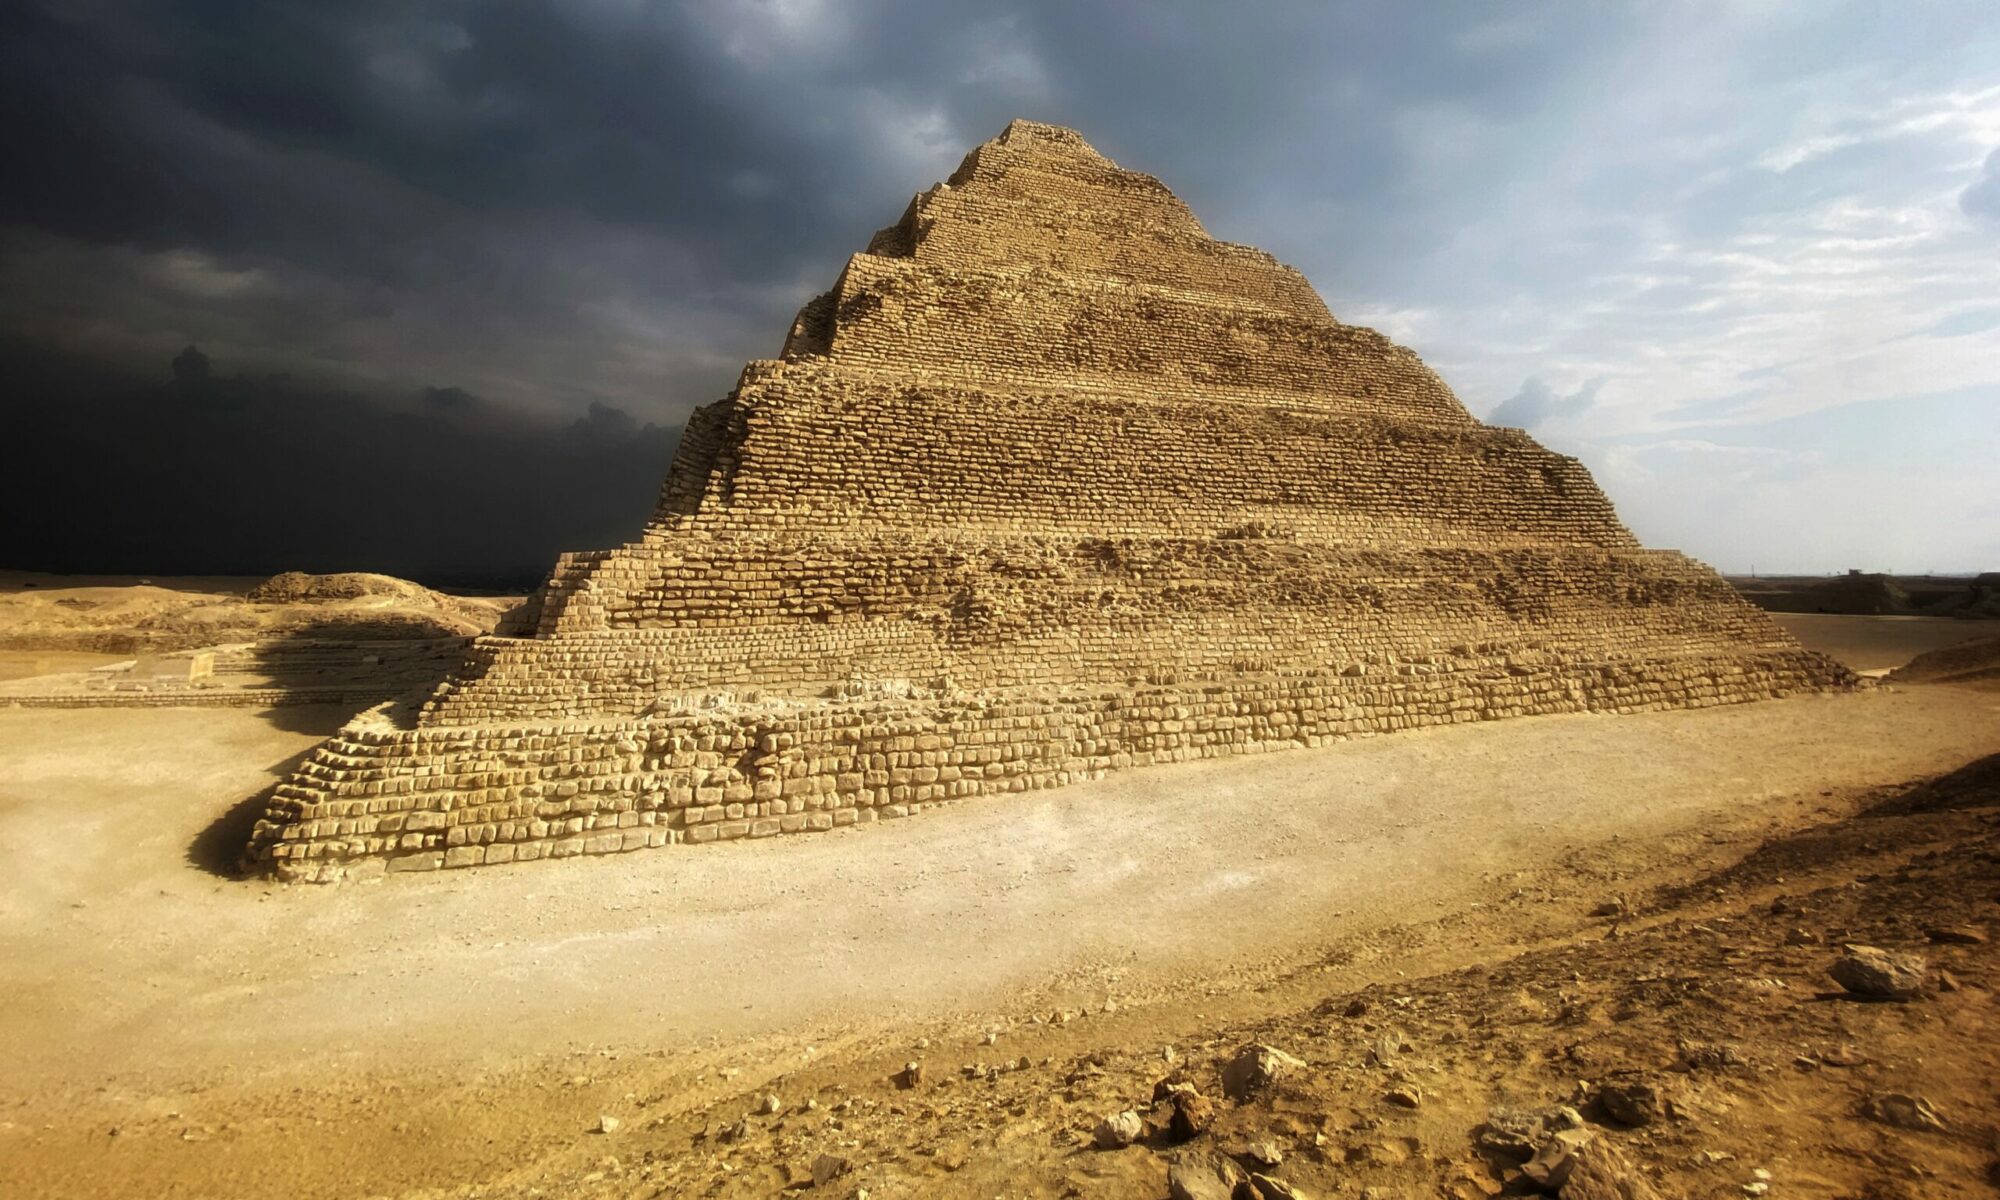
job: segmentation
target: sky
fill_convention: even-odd
[[[430,578],[539,571],[554,554],[635,537],[687,412],[726,393],[746,358],[775,355],[794,312],[909,201],[1016,116],[1073,126],[1113,159],[1166,181],[1217,236],[1262,247],[1304,271],[1342,321],[1379,327],[1435,365],[1472,411],[1583,459],[1640,537],[1733,571],[2000,570],[2000,9],[1988,1],[1760,3],[899,3],[870,0],[562,0],[491,3],[28,1],[0,15],[0,367],[9,437],[0,448],[3,564],[78,570],[390,569]]]

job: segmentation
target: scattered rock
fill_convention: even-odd
[[[1739,1047],[1731,1043],[1723,1042],[1710,1043],[1706,1042],[1688,1041],[1679,1046],[1682,1063],[1690,1070],[1718,1070],[1738,1068],[1748,1066],[1748,1060]]]
[[[1368,1061],[1374,1065],[1386,1067],[1394,1065],[1404,1051],[1410,1049],[1400,1034],[1390,1030],[1371,1044],[1367,1052]]]
[[[1661,1200],[1660,1194],[1638,1171],[1620,1150],[1607,1139],[1599,1138],[1580,1148],[1573,1155],[1574,1163],[1561,1189],[1562,1200]]]
[[[1480,1148],[1492,1151],[1519,1162],[1532,1159],[1549,1132],[1541,1115],[1514,1109],[1497,1108],[1489,1111],[1487,1122],[1476,1131],[1475,1142]]]
[[[758,1111],[760,1115],[774,1115],[780,1112],[782,1108],[782,1102],[776,1094],[766,1093],[759,1102]]]
[[[1283,1149],[1275,1142],[1267,1138],[1249,1143],[1245,1151],[1245,1156],[1254,1162],[1267,1168],[1279,1166],[1284,1160]]]
[[[1901,1093],[1882,1093],[1870,1097],[1863,1105],[1864,1115],[1880,1122],[1901,1128],[1919,1131],[1942,1132],[1947,1127],[1944,1119],[1926,1099]]]
[[[1268,1089],[1286,1077],[1305,1069],[1306,1065],[1302,1060],[1269,1045],[1253,1043],[1244,1047],[1223,1069],[1222,1082],[1225,1095],[1239,1102]]]
[[[1532,1158],[1522,1166],[1522,1172],[1530,1180],[1547,1191],[1561,1192],[1578,1162],[1578,1151],[1590,1143],[1593,1134],[1585,1129],[1567,1129],[1552,1134],[1545,1140]]]
[[[621,1126],[622,1122],[616,1117],[606,1114],[601,1114],[595,1127],[595,1132],[608,1135],[616,1132]]]
[[[1144,1128],[1142,1120],[1136,1112],[1128,1110],[1106,1118],[1099,1123],[1093,1135],[1094,1144],[1101,1149],[1121,1149],[1130,1145],[1140,1137]]]
[[[1785,944],[1790,946],[1820,945],[1823,941],[1822,937],[1818,934],[1800,927],[1794,927],[1788,931],[1785,937]]]
[[[1172,1135],[1177,1141],[1187,1141],[1199,1136],[1207,1130],[1215,1118],[1216,1108],[1214,1101],[1202,1096],[1191,1085],[1183,1085],[1173,1091],[1170,1098],[1173,1108],[1169,1129]]]
[[[1606,1083],[1598,1090],[1596,1098],[1600,1109],[1613,1120],[1628,1127],[1641,1127],[1651,1124],[1661,1113],[1660,1097],[1653,1085],[1641,1080]]]
[[[1827,973],[1851,995],[1882,999],[1910,999],[1922,991],[1927,975],[1927,964],[1921,956],[1883,950],[1872,946],[1850,944]]]
[[[896,1086],[905,1090],[912,1089],[920,1085],[923,1079],[923,1067],[920,1061],[911,1060],[907,1062],[902,1070],[892,1077]]]
[[[821,1153],[815,1159],[812,1165],[812,1182],[814,1187],[821,1187],[847,1173],[851,1168],[850,1161],[846,1157],[828,1153]]]
[[[1591,915],[1597,917],[1623,917],[1629,914],[1629,906],[1623,897],[1613,897],[1597,905],[1592,911]]]
[[[1388,1103],[1403,1108],[1413,1110],[1421,1106],[1421,1091],[1410,1084],[1392,1088],[1385,1093],[1384,1098]]]
[[[1930,928],[1925,930],[1925,935],[1930,942],[1937,944],[1971,945],[1987,943],[1988,937],[1984,930],[1979,927],[1971,925],[1958,925],[1954,926]]]
[[[1168,1176],[1169,1193],[1173,1200],[1233,1200],[1239,1185],[1247,1182],[1245,1175],[1231,1160],[1209,1153],[1182,1153],[1170,1166]]]
[[[1366,999],[1357,997],[1351,1000],[1344,1010],[1344,1016],[1349,1019],[1354,1019],[1364,1016],[1369,1010],[1369,1004]]]
[[[1264,1174],[1252,1173],[1249,1177],[1249,1188],[1255,1200],[1307,1200],[1307,1194],[1295,1186]]]

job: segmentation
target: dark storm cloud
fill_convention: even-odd
[[[1253,18],[1179,6],[1043,4],[978,17],[930,3],[342,4],[189,0],[183,3],[24,6],[6,18],[4,150],[36,167],[6,192],[13,287],[54,301],[26,314],[36,337],[79,337],[75,309],[96,313],[89,350],[150,362],[172,341],[221,340],[263,363],[290,358],[321,373],[397,370],[430,375],[485,343],[506,345],[468,385],[510,402],[582,407],[599,398],[671,415],[721,391],[744,356],[770,353],[794,306],[837,274],[841,259],[970,148],[1018,114],[1072,122],[1254,236],[1273,218],[1243,201],[1242,180],[1315,196],[1329,217],[1386,229],[1377,212],[1411,214],[1437,197],[1381,198],[1407,165],[1397,114],[1432,102],[1474,106],[1497,120],[1549,103],[1550,79],[1609,18],[1580,16],[1562,43],[1465,41],[1471,9],[1281,8]],[[139,273],[129,305],[69,280]],[[203,294],[211,275],[236,274],[238,295]],[[165,330],[149,306],[184,312]],[[662,396],[655,380],[700,391]]]
[[[145,407],[184,346],[199,345],[238,425],[208,414],[199,427],[245,452],[300,453],[266,437],[336,437],[341,419],[407,431],[455,473],[475,442],[530,475],[539,459],[667,428],[729,388],[745,358],[775,353],[793,312],[917,192],[1016,116],[1074,125],[1114,159],[1165,179],[1220,237],[1256,243],[1303,268],[1343,315],[1381,326],[1434,358],[1480,411],[1533,377],[1502,409],[1543,419],[1631,414],[1631,378],[1666,361],[1699,370],[1661,408],[1713,401],[1707,383],[1812,352],[1801,333],[1764,360],[1728,340],[1768,317],[1761,263],[1846,253],[1868,229],[1800,227],[1796,215],[1853,194],[1858,215],[1910,202],[1867,191],[1893,180],[1951,195],[1967,217],[1992,217],[1986,183],[1966,187],[1962,155],[1938,147],[1976,122],[1997,25],[1977,3],[1952,0],[1890,17],[1863,3],[1705,11],[1582,4],[1527,10],[1480,3],[937,3],[932,0],[458,0],[48,0],[0,7],[0,328],[16,368],[6,405],[36,410],[43,436],[85,438],[51,457],[90,458],[93,434]],[[593,498],[523,484],[498,509],[572,549],[605,537]],[[424,498],[415,456],[391,467],[343,450],[342,487]],[[257,506],[227,470],[179,485],[223,517]],[[1965,256],[1943,247],[1884,270],[1935,279]],[[1576,411],[1582,381],[1610,373],[1597,403]],[[1912,309],[1901,329],[1924,330],[1946,314]],[[273,416],[291,407],[315,416],[296,428]]]
[[[96,380],[74,389],[79,368],[29,354],[0,351],[0,372],[34,388],[44,402],[12,413],[1,468],[0,538],[10,566],[85,573],[265,574],[290,569],[384,571],[432,582],[529,587],[562,550],[613,545],[638,536],[676,433],[601,404],[564,429],[500,411],[458,388],[428,388],[403,398],[326,390],[283,376],[243,376],[189,346],[145,384]]]

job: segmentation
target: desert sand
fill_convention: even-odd
[[[328,891],[233,879],[226,868],[254,798],[346,713],[329,709],[0,711],[0,869],[10,881],[0,915],[7,1006],[0,1021],[0,1073],[10,1081],[0,1139],[0,1190],[21,1196],[530,1194],[755,1194],[783,1187],[811,1156],[715,1146],[676,1154],[666,1136],[711,1111],[751,1111],[769,1080],[808,1071],[827,1099],[883,1082],[907,1057],[942,1063],[1031,1059],[1033,1144],[991,1143],[993,1119],[938,1118],[964,1175],[918,1152],[871,1163],[873,1195],[995,1194],[1061,1194],[1076,1116],[1041,1106],[1092,1049],[1144,1057],[1368,986],[1395,985],[1573,940],[1604,899],[1666,890],[1850,814],[1870,789],[1904,784],[2000,751],[2000,701],[1956,688],[1883,688],[1860,694],[1623,717],[1561,716],[1412,733],[1236,762],[1143,770],[1051,793],[966,801],[913,821],[792,839],[383,881]],[[626,1168],[655,1136],[664,1162],[709,1164],[710,1177],[643,1189]],[[1143,1171],[1100,1194],[1159,1194]],[[619,1113],[627,1130],[614,1142],[589,1130]]]

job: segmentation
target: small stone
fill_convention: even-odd
[[[1269,1169],[1280,1165],[1284,1162],[1283,1150],[1275,1141],[1264,1139],[1250,1143],[1246,1148],[1245,1157]]]
[[[902,1070],[892,1077],[896,1086],[905,1090],[912,1089],[920,1085],[923,1079],[923,1067],[920,1061],[911,1060],[907,1062]]]
[[[821,1153],[815,1159],[812,1165],[812,1179],[814,1187],[821,1187],[850,1171],[850,1161],[845,1157],[828,1153]]]
[[[1864,1114],[1877,1121],[1900,1128],[1918,1131],[1941,1132],[1947,1128],[1944,1119],[1926,1099],[1901,1093],[1884,1093],[1870,1097],[1863,1105]]]
[[[1987,943],[1988,937],[1984,930],[1970,924],[1925,929],[1925,935],[1929,941],[1936,944],[1974,945]]]
[[[1661,1112],[1660,1098],[1655,1088],[1647,1082],[1635,1080],[1604,1084],[1597,1092],[1597,1103],[1604,1113],[1620,1124],[1630,1127],[1641,1127],[1651,1124]]]
[[[1613,897],[1602,902],[1593,909],[1591,915],[1597,917],[1622,917],[1628,915],[1629,907],[1625,899],[1621,897]]]
[[[1142,1119],[1135,1111],[1127,1110],[1101,1120],[1094,1133],[1093,1141],[1098,1148],[1107,1150],[1122,1149],[1129,1146],[1140,1137],[1144,1127]]]
[[[1479,1147],[1499,1153],[1518,1162],[1524,1162],[1532,1158],[1546,1136],[1547,1130],[1543,1118],[1536,1114],[1508,1108],[1497,1108],[1489,1111],[1487,1121],[1478,1129],[1475,1140]]]
[[[989,1046],[996,1044],[998,1040],[998,1036],[997,1032],[989,1031],[984,1035],[983,1044]]]
[[[1254,1043],[1243,1047],[1223,1069],[1222,1082],[1225,1095],[1234,1100],[1241,1101],[1268,1089],[1286,1077],[1306,1069],[1303,1061],[1275,1047]]]
[[[1171,1086],[1166,1096],[1173,1108],[1168,1129],[1176,1141],[1187,1141],[1199,1136],[1208,1129],[1214,1120],[1216,1107],[1213,1101],[1200,1095],[1192,1085],[1181,1084]]]
[[[1804,946],[1821,944],[1823,940],[1820,935],[1800,927],[1794,927],[1788,931],[1785,937],[1785,944],[1791,946]]]
[[[1372,1043],[1367,1050],[1367,1059],[1371,1064],[1386,1067],[1394,1065],[1406,1047],[1400,1034],[1389,1032]]]
[[[1845,953],[1829,969],[1828,974],[1850,994],[1863,997],[1885,999],[1908,999],[1920,993],[1926,980],[1927,964],[1921,956],[1888,951],[1869,946],[1852,944],[1845,947]]]
[[[1365,1015],[1369,1010],[1369,1003],[1365,998],[1356,997],[1350,1001],[1344,1010],[1344,1016],[1350,1019],[1355,1019]]]
[[[774,1115],[780,1112],[782,1108],[782,1103],[778,1095],[766,1093],[759,1102],[758,1111],[760,1115]]]
[[[1415,1087],[1408,1084],[1390,1089],[1385,1093],[1384,1098],[1387,1102],[1398,1107],[1413,1110],[1421,1106],[1421,1092]]]
[[[1578,1161],[1578,1151],[1589,1144],[1593,1136],[1587,1129],[1566,1129],[1553,1134],[1545,1140],[1534,1156],[1522,1168],[1522,1173],[1534,1183],[1551,1192],[1561,1192]]]
[[[1307,1200],[1307,1194],[1293,1185],[1264,1174],[1252,1173],[1249,1178],[1249,1184],[1256,1200]]]
[[[616,1132],[621,1126],[622,1122],[616,1117],[606,1114],[601,1114],[595,1128],[595,1132],[608,1135]]]
[[[1239,1185],[1247,1182],[1243,1173],[1232,1161],[1217,1155],[1206,1153],[1193,1154],[1183,1153],[1169,1166],[1168,1185],[1171,1200],[1233,1200]]]
[[[1607,1139],[1599,1138],[1577,1151],[1574,1164],[1561,1190],[1562,1200],[1661,1200],[1659,1193],[1638,1171],[1619,1149]]]

